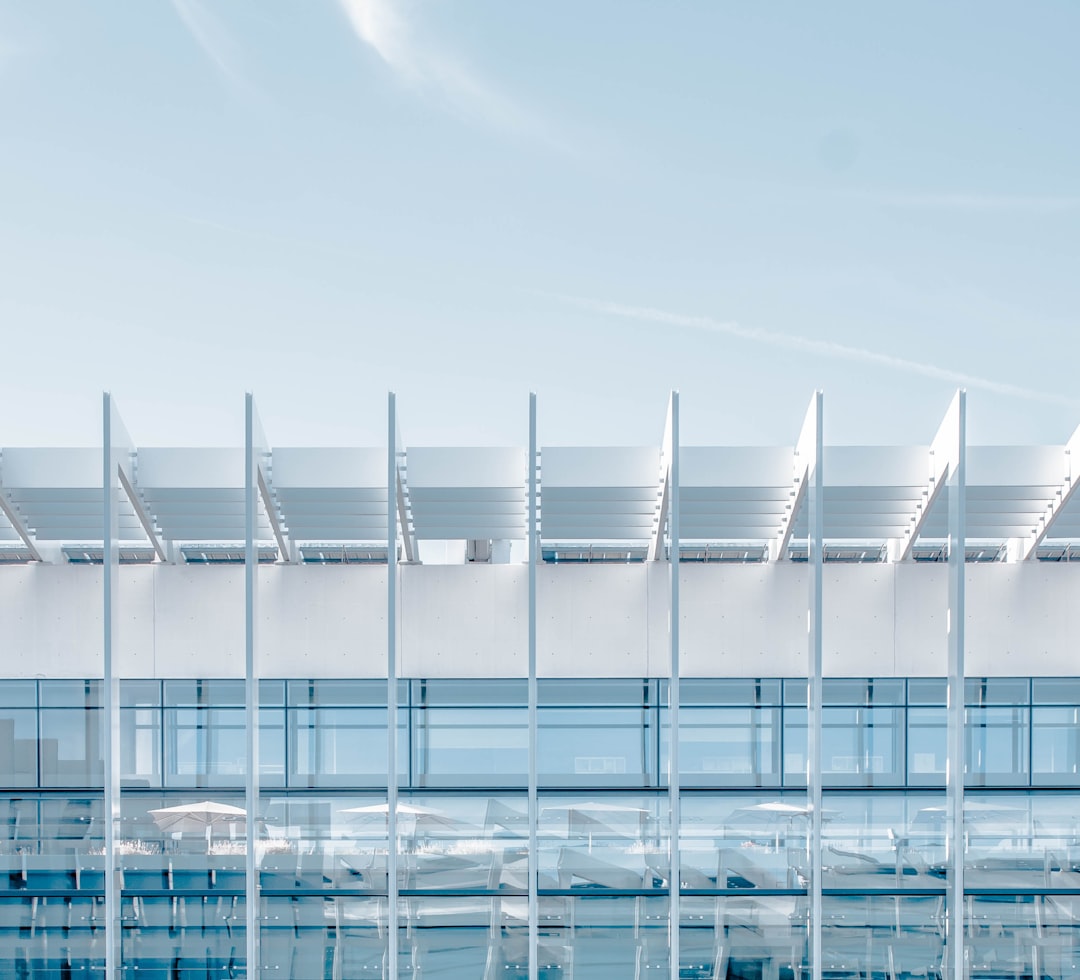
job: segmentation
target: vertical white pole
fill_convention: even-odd
[[[963,804],[964,800],[965,648],[966,468],[966,391],[959,390],[950,408],[949,426],[954,426],[955,437],[948,477],[948,598],[947,767],[946,771],[948,880],[946,937],[951,978],[959,980],[964,977],[964,849]]]
[[[397,845],[398,768],[397,747],[398,725],[397,643],[398,625],[398,574],[397,551],[398,527],[397,497],[398,433],[395,392],[388,395],[387,495],[387,641],[387,722],[388,726],[387,779],[388,812],[387,817],[388,841],[387,865],[388,877],[388,956],[390,980],[398,980],[398,862]]]
[[[822,737],[822,608],[824,515],[823,502],[823,392],[815,391],[812,404],[813,447],[807,470],[808,556],[809,587],[808,608],[808,802],[811,810],[810,829],[810,891],[809,952],[812,980],[821,980],[822,924],[822,775],[821,741]]]
[[[246,940],[247,976],[255,979],[259,974],[259,895],[256,845],[259,796],[259,680],[257,660],[257,602],[258,564],[257,527],[260,455],[265,449],[253,396],[249,391],[245,399],[245,693],[246,763],[245,797],[247,846],[245,859],[246,921]]]
[[[681,855],[680,840],[681,820],[679,736],[680,676],[680,616],[679,593],[680,580],[679,473],[679,392],[672,391],[670,397],[670,457],[668,464],[669,600],[670,675],[669,680],[669,818],[670,822],[669,931],[670,975],[673,980],[680,978],[680,905]]]
[[[527,463],[528,525],[527,561],[528,565],[528,748],[528,866],[529,980],[538,980],[539,975],[537,874],[538,870],[538,709],[537,655],[536,638],[537,614],[536,601],[537,569],[540,553],[537,519],[537,400],[535,392],[529,395],[529,439]]]
[[[104,713],[107,727],[104,750],[104,799],[106,948],[105,952],[106,976],[111,980],[121,977],[122,953],[120,938],[121,912],[120,885],[116,846],[120,820],[120,790],[119,681],[115,654],[118,622],[119,570],[118,528],[119,516],[118,496],[120,491],[118,453],[128,452],[126,436],[109,392],[103,394],[103,614],[104,632],[103,661]]]

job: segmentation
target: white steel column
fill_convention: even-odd
[[[665,437],[665,450],[667,454],[667,511],[669,554],[669,628],[670,654],[669,699],[669,854],[669,967],[672,980],[680,980],[680,913],[681,851],[680,842],[681,818],[679,737],[680,674],[679,562],[680,554],[679,515],[679,392],[671,391]]]
[[[253,978],[259,975],[259,937],[260,903],[256,848],[257,840],[260,768],[259,763],[259,678],[257,656],[257,628],[258,556],[257,528],[261,458],[266,449],[262,428],[255,406],[253,395],[249,391],[245,399],[245,475],[244,479],[245,515],[245,695],[246,763],[245,798],[247,841],[245,863],[247,976]]]
[[[964,908],[964,837],[963,814],[964,795],[965,657],[966,493],[966,392],[960,389],[954,398],[942,427],[950,448],[951,464],[948,471],[948,609],[947,748],[946,781],[947,807],[946,841],[948,880],[946,932],[948,971],[953,980],[965,977]]]
[[[120,738],[119,681],[116,660],[116,646],[119,617],[119,554],[118,533],[121,466],[128,468],[130,459],[130,441],[109,392],[103,393],[103,578],[103,680],[104,710],[107,728],[104,750],[104,801],[105,864],[104,871],[106,934],[105,964],[108,980],[119,980],[122,968],[120,875],[117,864],[117,842],[120,820]]]
[[[808,525],[808,640],[807,791],[810,810],[810,874],[809,957],[812,980],[821,980],[822,924],[822,677],[823,669],[822,646],[823,543],[824,531],[823,489],[823,393],[819,390],[814,393],[796,449],[796,469],[801,470],[805,465],[806,498]]]
[[[398,767],[397,749],[398,721],[398,570],[397,563],[398,513],[397,500],[399,443],[395,392],[389,392],[388,397],[387,491],[387,638],[387,715],[388,737],[387,762],[387,791],[388,805],[387,822],[388,844],[387,855],[388,887],[388,948],[389,980],[398,980],[398,862],[397,845]]]
[[[538,734],[538,701],[536,623],[537,615],[537,564],[541,556],[539,541],[537,515],[537,401],[535,392],[529,395],[529,437],[527,466],[528,536],[527,552],[528,572],[528,771],[528,870],[529,980],[538,980],[539,973],[538,928],[538,812],[538,763],[537,756]]]

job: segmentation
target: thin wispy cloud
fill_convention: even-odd
[[[1076,399],[1044,390],[1029,388],[965,373],[937,365],[858,347],[745,325],[704,316],[689,315],[653,308],[598,301],[572,296],[559,296],[564,300],[582,309],[610,316],[728,336],[776,348],[828,358],[858,362],[909,374],[917,375],[967,388],[980,389],[1001,395],[1074,407],[1079,403]]]
[[[424,95],[443,100],[456,113],[494,128],[563,150],[568,148],[549,124],[511,98],[460,58],[424,36],[416,23],[406,17],[409,5],[398,0],[338,0],[358,38],[373,49],[402,81]]]
[[[250,94],[254,94],[255,90],[244,67],[241,53],[227,30],[216,15],[209,10],[200,0],[171,0],[175,12],[204,55],[229,84]]]
[[[918,210],[937,210],[980,213],[1049,215],[1080,211],[1080,195],[1049,195],[938,193],[871,191],[845,191],[845,196],[884,206]]]

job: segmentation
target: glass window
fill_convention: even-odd
[[[412,704],[428,706],[445,705],[483,705],[524,706],[527,702],[527,681],[523,679],[449,679],[438,678],[412,680]]]
[[[537,743],[539,784],[549,786],[636,786],[657,785],[656,687],[654,680],[624,679],[599,680],[565,679],[543,679],[538,682],[538,722]]]
[[[783,785],[788,786],[805,786],[807,779],[808,752],[807,731],[807,709],[803,707],[785,706],[783,714]],[[785,681],[785,701],[790,689]],[[805,693],[805,681],[802,689]]]
[[[414,781],[417,786],[460,785],[523,785],[528,771],[528,714],[526,708],[470,707],[429,707],[413,709],[413,763]]]
[[[165,705],[169,707],[230,707],[243,707],[245,703],[245,681],[232,679],[228,680],[185,680],[164,680],[164,689]]]
[[[680,711],[680,742],[679,749],[681,780],[684,786],[728,785],[733,786],[767,786],[779,784],[780,710],[774,707],[704,707],[684,705]],[[668,771],[668,751],[669,725],[663,724],[661,751],[665,776]],[[666,710],[661,714],[666,719]]]
[[[0,686],[0,706],[11,707],[36,708],[38,703],[37,698],[37,682],[30,680],[5,680]]]
[[[1033,678],[1032,683],[1032,703],[1038,705],[1080,705],[1080,678]]]
[[[38,785],[38,758],[37,713],[34,708],[16,708],[0,707],[0,785],[15,787],[29,787]]]
[[[653,709],[642,707],[598,707],[564,708],[547,707],[538,709],[537,756],[539,785],[640,786],[654,784],[656,771],[653,720]]]
[[[965,683],[965,704],[970,706],[991,705],[1028,705],[1030,700],[1030,681],[1026,678],[966,678]]]
[[[1080,783],[1080,708],[1073,706],[1037,706],[1032,709],[1032,781],[1037,784],[1048,785],[1071,785]]]
[[[98,707],[81,708],[43,708],[40,713],[40,727],[41,737],[39,745],[42,786],[102,786],[104,775],[104,744],[102,724],[103,711]]]
[[[165,710],[165,750],[166,786],[242,785],[246,765],[246,717],[244,708],[176,707]]]
[[[914,706],[907,709],[907,751],[908,781],[909,785],[935,786],[944,784],[946,769],[947,743],[947,717],[945,707],[930,707]]]
[[[903,705],[904,701],[904,682],[894,677],[863,680],[849,677],[825,677],[821,683],[821,699],[824,704],[876,705],[891,704]]]
[[[292,680],[287,682],[289,707],[308,706],[312,707],[329,706],[385,706],[387,697],[387,682],[383,680]]]
[[[947,705],[947,682],[945,678],[913,678],[908,680],[908,703],[912,705]]]
[[[733,705],[737,706],[760,705],[779,705],[781,701],[781,681],[777,679],[736,678],[732,679],[684,678],[680,680],[680,695],[683,705]],[[660,682],[660,700],[663,705],[667,703],[667,681]]]
[[[162,774],[161,759],[161,709],[155,706],[145,707],[120,707],[120,776],[122,785],[126,787],[160,787]]]
[[[285,724],[286,712],[281,708],[262,707],[259,712],[259,736],[258,755],[260,778],[260,785],[270,787],[280,787],[285,785],[286,777]]]
[[[972,707],[968,709],[965,729],[966,768],[965,783],[972,786],[1023,785],[1028,782],[1028,741],[1029,709],[1017,707]]]
[[[538,680],[538,705],[546,706],[635,706],[648,704],[656,700],[653,690],[653,682],[642,679],[619,678],[591,679],[542,678]]]
[[[387,712],[386,708],[358,707],[290,707],[288,713],[289,785],[301,787],[337,786],[344,785],[380,786],[386,784],[387,750]],[[407,763],[407,712],[402,710],[399,714],[399,759],[403,768]]]
[[[902,785],[904,780],[904,710],[900,708],[878,707],[824,707],[822,713],[822,776],[825,785],[873,786],[878,785]]]
[[[64,680],[44,680],[40,682],[40,702],[43,707],[77,707],[98,708],[103,707],[102,680]]]

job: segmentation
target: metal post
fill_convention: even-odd
[[[528,544],[527,549],[528,575],[528,802],[528,868],[529,980],[539,980],[538,922],[538,767],[537,752],[538,730],[538,687],[537,676],[536,615],[537,563],[540,559],[537,519],[537,400],[535,392],[529,395],[529,441],[527,463]]]
[[[245,398],[245,456],[244,460],[245,540],[245,702],[246,758],[245,800],[246,820],[245,891],[247,976],[253,978],[259,976],[259,919],[260,903],[256,847],[257,839],[260,771],[259,764],[259,679],[257,659],[257,614],[258,554],[257,529],[260,455],[265,451],[265,444],[252,393],[248,392]]]
[[[388,802],[387,825],[388,838],[387,859],[388,883],[388,946],[389,980],[398,980],[398,869],[397,836],[398,776],[397,742],[398,714],[397,665],[398,585],[397,548],[398,528],[397,491],[399,446],[395,393],[389,392],[388,399],[387,495],[387,710],[388,739],[387,760],[387,792]]]
[[[948,495],[948,608],[947,751],[946,786],[948,821],[946,847],[949,872],[948,881],[946,934],[949,971],[952,978],[959,980],[964,977],[965,952],[964,935],[964,836],[963,813],[964,792],[965,658],[966,458],[966,392],[960,389],[952,402],[946,422],[955,436],[947,479]]]
[[[680,980],[680,885],[681,881],[680,846],[681,816],[679,738],[680,672],[680,619],[679,608],[680,564],[679,499],[679,392],[671,391],[669,413],[668,505],[669,573],[669,633],[670,647],[669,708],[669,812],[670,830],[669,911],[669,935],[670,975],[673,980]]]
[[[822,730],[822,680],[823,668],[822,645],[823,525],[823,392],[815,391],[807,424],[813,426],[811,459],[798,461],[799,468],[806,464],[807,494],[809,595],[808,600],[808,714],[807,721],[808,755],[807,793],[810,810],[810,888],[809,955],[812,980],[821,980],[822,926],[822,764],[821,750]],[[799,440],[805,447],[808,441]]]
[[[105,866],[104,871],[106,930],[105,964],[107,978],[118,980],[122,969],[120,876],[117,865],[117,842],[120,820],[120,741],[119,682],[116,658],[119,586],[119,554],[118,539],[120,482],[119,477],[120,455],[129,452],[127,436],[108,391],[103,394],[103,660],[104,713],[106,721],[104,791]]]

